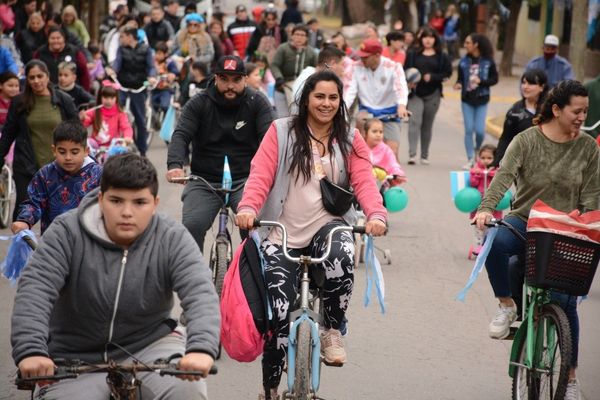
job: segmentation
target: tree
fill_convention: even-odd
[[[586,45],[586,39],[587,23],[583,23],[580,21],[587,21],[588,1],[572,1],[572,27],[569,46],[569,58],[572,64],[573,70],[577,80],[583,81],[585,75],[585,71],[584,67],[585,63]]]
[[[505,33],[502,58],[500,64],[499,72],[501,76],[509,77],[512,76],[512,68],[514,53],[518,18],[522,4],[521,0],[510,1],[510,14],[507,22],[505,26]]]

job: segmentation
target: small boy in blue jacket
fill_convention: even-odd
[[[28,198],[20,207],[18,215],[10,230],[15,234],[24,229],[29,229],[41,220],[41,234],[45,231],[55,218],[65,212],[78,207],[81,200],[87,193],[98,187],[102,173],[102,167],[89,156],[89,149],[87,145],[87,131],[79,120],[68,120],[60,123],[53,133],[53,143],[52,150],[55,157],[54,161],[42,167],[34,176],[28,186]]]

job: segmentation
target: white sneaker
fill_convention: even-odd
[[[409,157],[409,159],[408,164],[411,165],[415,165],[416,163],[416,157]]]
[[[579,387],[579,383],[577,379],[571,379],[573,380],[569,380],[566,390],[564,400],[579,400],[580,398],[579,394],[580,392]]]
[[[430,164],[429,160],[425,158],[421,158],[420,163],[423,165],[428,165]]]
[[[500,304],[496,315],[489,325],[489,337],[496,339],[503,339],[507,337],[510,333],[510,327],[512,323],[516,320],[517,314],[517,309],[515,305],[511,307],[506,307]]]
[[[462,169],[465,170],[470,170],[474,165],[474,160],[472,159],[470,159],[466,164],[462,166]]]

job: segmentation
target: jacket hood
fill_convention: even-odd
[[[100,209],[98,197],[100,191],[99,187],[91,191],[82,199],[77,211],[79,223],[84,231],[94,240],[104,247],[114,249],[122,249],[122,247],[111,240],[105,228],[102,213]],[[154,215],[149,225],[143,233],[135,241],[130,248],[139,246],[143,242],[150,231],[152,231],[157,223],[157,216]]]

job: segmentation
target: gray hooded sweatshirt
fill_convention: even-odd
[[[44,235],[39,246],[32,256],[19,281],[13,310],[11,340],[14,361],[17,365],[24,357],[39,355],[54,358],[78,359],[89,362],[98,362],[126,357],[123,352],[107,344],[115,343],[134,353],[173,331],[177,322],[170,318],[176,291],[187,319],[187,339],[186,352],[203,352],[216,358],[219,340],[220,321],[219,304],[209,271],[194,240],[185,227],[164,215],[156,214],[140,237],[126,250],[111,241],[105,230],[97,199],[99,188],[85,196],[78,208],[56,218]]]

